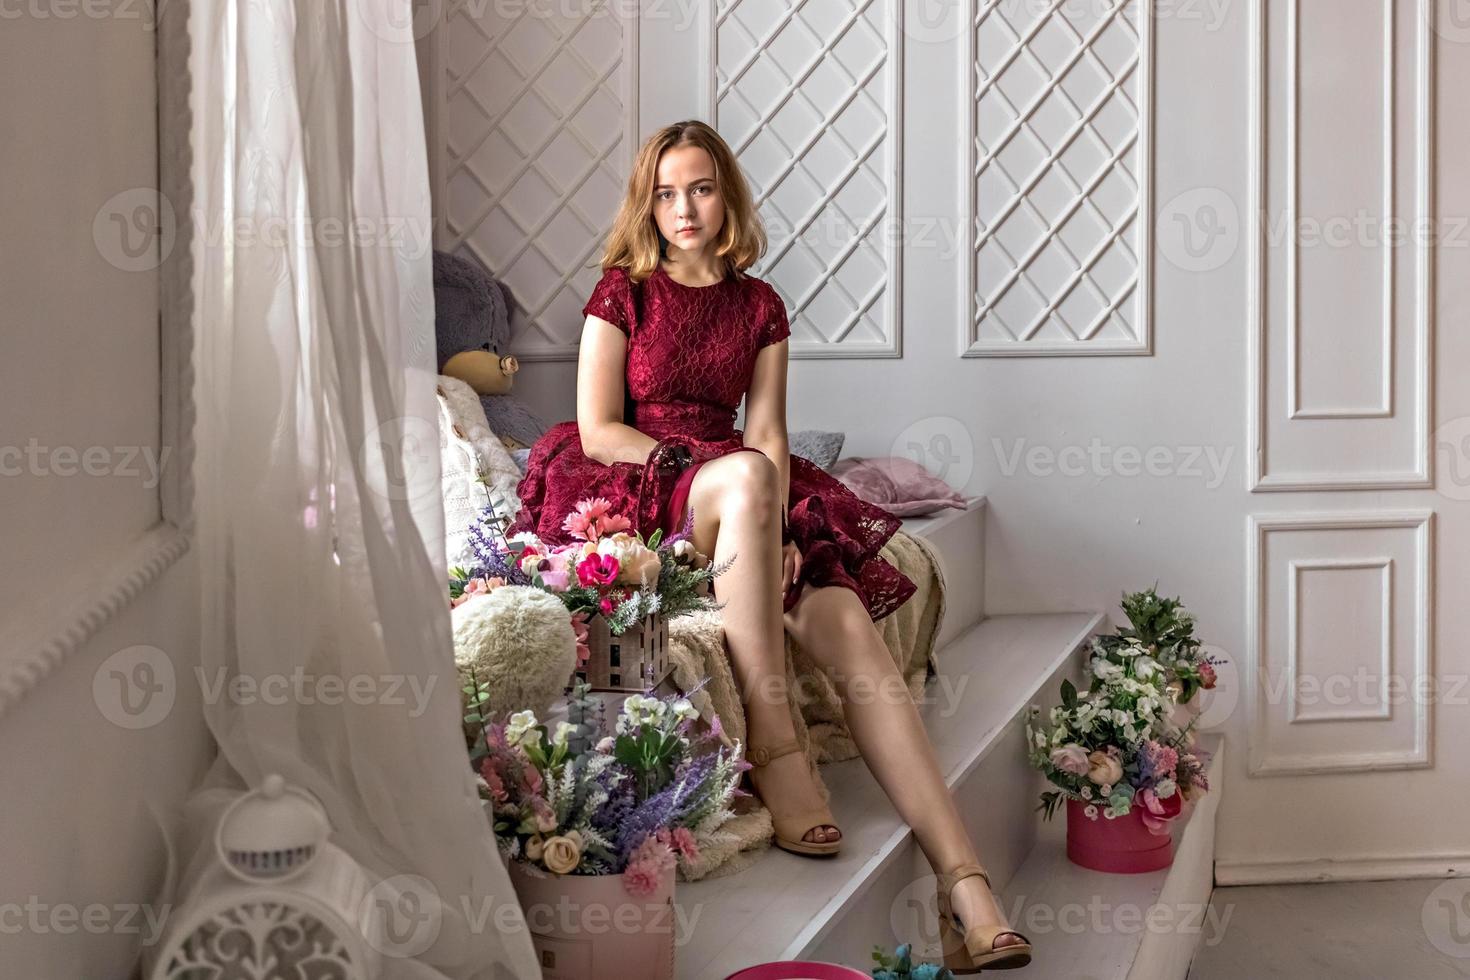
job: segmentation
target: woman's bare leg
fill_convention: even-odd
[[[935,874],[951,871],[963,863],[980,863],[939,768],[935,754],[914,704],[886,646],[857,595],[844,587],[808,588],[785,618],[786,626],[803,650],[832,678],[844,703],[844,716],[863,759],[915,835]],[[1005,916],[982,879],[971,876],[954,888],[954,911],[965,924],[1005,925]],[[1001,934],[996,947],[1020,943],[1015,934]]]
[[[716,586],[732,668],[746,708],[748,740],[754,744],[773,745],[796,737],[786,687],[778,469],[764,453],[740,451],[704,463],[691,482],[688,505],[694,514],[693,544],[717,564],[735,554],[733,566],[718,578]],[[784,811],[808,810],[821,807],[820,795],[811,779],[803,753],[791,753],[758,770],[761,786]],[[816,843],[840,840],[840,831],[831,825],[810,830],[802,839]]]

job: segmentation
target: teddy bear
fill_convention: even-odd
[[[433,278],[436,308],[435,321],[438,373],[464,381],[478,394],[490,429],[508,450],[529,449],[548,426],[512,394],[514,376],[520,368],[516,358],[505,352],[510,340],[510,322],[505,288],[475,260],[435,250],[433,254]]]

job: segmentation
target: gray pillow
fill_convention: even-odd
[[[789,433],[788,440],[790,453],[807,459],[825,471],[831,471],[839,457],[845,440],[845,432],[828,432],[816,430],[800,430]]]
[[[527,469],[529,456],[531,452],[530,448],[510,450],[510,456],[523,476]]]

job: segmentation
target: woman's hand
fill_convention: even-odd
[[[801,565],[801,553],[794,542],[787,542],[782,549],[783,560],[782,591],[783,596],[788,592],[799,576]]]

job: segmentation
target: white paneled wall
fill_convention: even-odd
[[[1131,0],[1031,3],[979,0],[972,24],[967,27],[965,64],[971,83],[963,173],[972,237],[962,287],[970,310],[960,348],[967,355],[1146,353],[1150,350],[1149,279],[1151,256],[1150,214],[1152,5]]]
[[[1470,87],[1470,27],[1453,0],[648,0],[608,5],[623,19],[582,26],[589,46],[550,91],[533,47],[496,69],[490,31],[451,15],[426,48],[446,91],[430,97],[431,150],[441,156],[443,244],[475,248],[509,279],[523,310],[516,352],[544,358],[519,374],[516,389],[550,421],[574,417],[575,339],[628,152],[653,128],[687,117],[708,119],[738,148],[773,236],[761,273],[776,285],[794,318],[789,425],[846,432],[846,455],[912,457],[967,491],[988,495],[986,610],[996,613],[1115,608],[1119,593],[1153,584],[1186,600],[1224,668],[1225,686],[1205,717],[1243,750],[1229,753],[1216,868],[1221,881],[1448,873],[1470,866],[1470,829],[1444,816],[1470,805],[1470,758],[1447,748],[1470,740],[1470,654],[1457,638],[1470,634],[1470,553],[1470,389],[1461,384],[1470,344],[1470,186],[1457,163],[1470,155],[1470,116],[1444,109]],[[514,143],[492,152],[477,144],[504,101],[521,91],[532,105],[504,115]],[[534,5],[550,23],[499,29],[513,37],[566,36],[570,4]],[[601,77],[598,116],[577,123],[572,99]],[[490,108],[468,106],[454,83],[471,70],[493,74],[469,83]],[[547,135],[575,125],[577,134],[553,149]],[[581,193],[575,212],[536,223]],[[470,157],[479,179],[455,169]]]
[[[770,238],[770,249],[757,271],[782,293],[793,329],[792,351],[795,356],[875,356],[900,354],[900,240],[902,185],[901,41],[899,0],[864,0],[795,4],[771,0],[725,0],[711,7],[711,103],[706,115],[740,158]]]
[[[558,5],[462,3],[451,8],[440,35],[438,194],[442,249],[470,251],[509,286],[516,299],[511,323],[516,353],[524,360],[574,358],[582,320],[579,312],[600,274],[595,268],[639,139],[637,103],[638,22],[631,5]]]
[[[1263,217],[1256,232],[1252,282],[1257,319],[1252,357],[1253,485],[1259,490],[1430,486],[1429,434],[1432,259],[1430,241],[1433,134],[1431,0],[1280,0],[1258,7],[1253,40],[1257,157],[1254,214]],[[1385,235],[1400,244],[1383,248]]]

